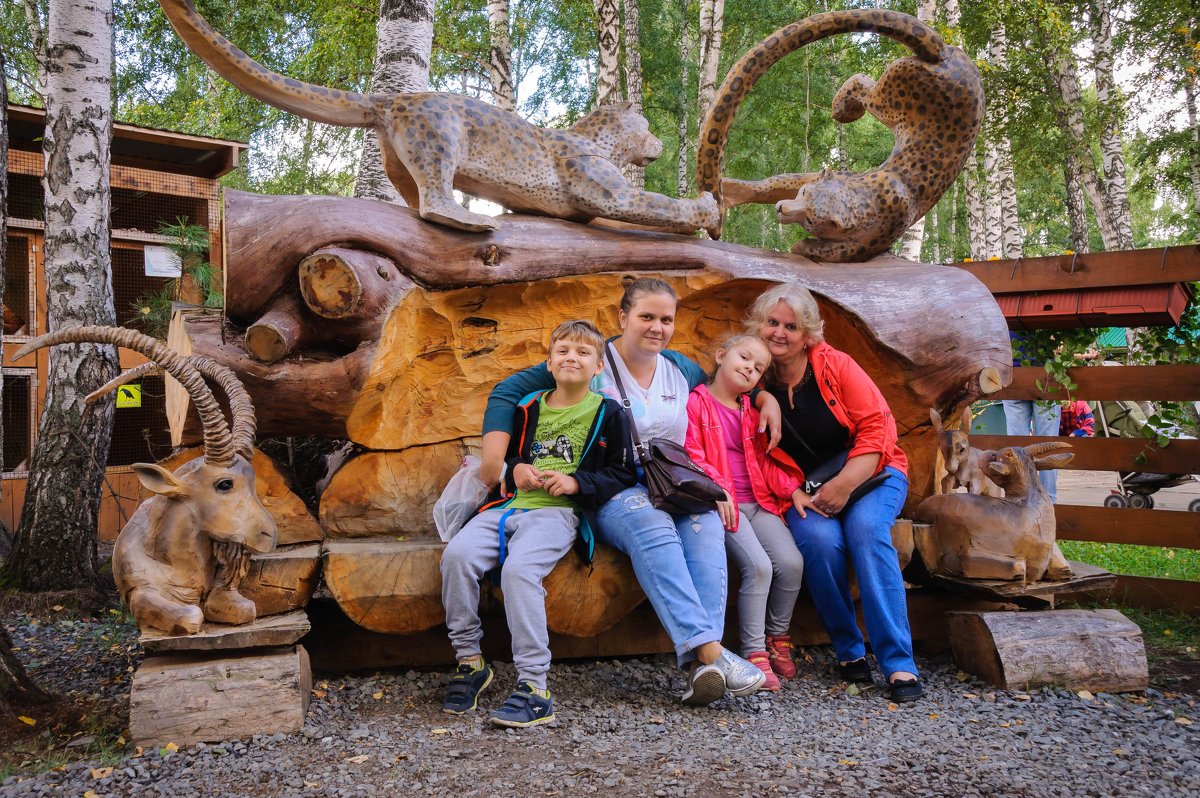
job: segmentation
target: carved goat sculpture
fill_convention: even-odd
[[[598,217],[687,233],[717,224],[720,210],[711,194],[684,200],[637,189],[622,176],[621,169],[629,165],[644,166],[662,154],[662,143],[650,133],[647,120],[624,103],[601,106],[567,130],[540,129],[514,114],[473,98],[450,93],[426,92],[363,95],[309,84],[274,73],[254,61],[217,32],[195,10],[191,0],[159,0],[165,15],[191,50],[234,86],[263,102],[314,121],[350,127],[374,127],[386,173],[406,202],[428,221],[476,233],[498,229],[502,219],[471,212],[454,200],[453,188],[499,203],[514,211],[586,222]]]
[[[934,525],[929,536],[917,535],[916,545],[927,568],[934,573],[983,579],[1020,580],[1027,583],[1039,581],[1045,577],[1053,580],[1070,578],[1072,571],[1057,546],[1054,506],[1037,476],[1037,471],[1065,467],[1075,455],[1059,451],[1071,448],[1068,443],[1048,442],[984,452],[987,474],[1006,492],[1003,498],[960,493],[941,494],[928,497],[915,509],[915,519]]]
[[[958,487],[964,487],[972,494],[998,497],[1002,495],[1000,489],[985,474],[985,456],[982,451],[969,445],[968,432],[972,418],[969,405],[963,409],[960,429],[944,429],[940,415],[935,408],[929,411],[933,426],[938,435],[938,444],[947,472],[941,482],[940,493],[951,493]]]
[[[204,428],[204,455],[172,472],[153,464],[138,463],[132,466],[142,485],[156,494],[140,506],[118,535],[113,554],[113,576],[139,627],[174,634],[196,634],[205,620],[229,624],[246,624],[256,619],[255,604],[238,592],[238,585],[248,569],[250,553],[273,550],[277,534],[275,521],[258,500],[251,462],[255,429],[254,409],[244,388],[231,371],[204,357],[184,357],[156,340],[132,330],[107,327],[78,327],[51,333],[29,342],[15,355],[19,358],[38,348],[66,343],[96,342],[122,346],[139,352],[154,361],[117,377],[89,397],[89,402],[158,366],[184,386],[196,407]],[[227,395],[232,415],[232,429],[204,378],[213,379]]]

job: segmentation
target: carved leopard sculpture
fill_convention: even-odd
[[[936,32],[910,15],[882,10],[849,10],[818,14],[780,29],[755,46],[731,68],[703,125],[698,156],[698,187],[718,195],[723,209],[746,203],[776,202],[781,223],[798,223],[816,237],[797,242],[791,251],[818,261],[861,262],[887,250],[912,224],[927,213],[956,178],[971,153],[984,114],[984,97],[977,68],[960,48],[947,45]],[[833,117],[841,123],[853,122],[868,111],[894,132],[895,144],[889,157],[879,168],[865,172],[831,171],[779,175],[756,182],[720,178],[723,153],[736,109],[762,74],[784,56],[814,41],[841,33],[874,32],[903,43],[916,54],[890,63],[877,82],[862,73],[848,79],[833,99]],[[720,228],[708,231],[717,238]]]
[[[691,199],[675,199],[631,187],[619,170],[626,165],[644,166],[662,154],[662,143],[649,132],[648,123],[626,103],[600,107],[566,130],[542,129],[480,100],[450,93],[426,92],[369,96],[312,85],[268,71],[214,30],[195,10],[190,0],[159,0],[164,13],[189,48],[230,83],[257,99],[314,121],[349,127],[375,127],[387,174],[405,201],[426,220],[472,232],[498,229],[499,219],[468,211],[453,199],[453,188],[497,202],[514,211],[587,222],[598,217],[686,233],[719,224],[719,208],[711,194]]]

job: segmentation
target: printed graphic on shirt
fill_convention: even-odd
[[[544,396],[539,399],[538,420],[530,450],[532,465],[542,471],[573,475],[585,450],[588,434],[603,400],[599,394],[589,393],[583,400],[570,407],[557,408],[546,405]],[[573,507],[569,496],[554,497],[542,488],[530,491],[518,491],[517,498],[508,506],[523,509],[532,509],[544,507]]]

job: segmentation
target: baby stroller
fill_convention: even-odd
[[[1167,474],[1131,471],[1116,472],[1118,488],[1105,498],[1103,503],[1105,507],[1119,508],[1150,509],[1154,507],[1153,494],[1161,489],[1185,484],[1197,480],[1193,474]],[[1142,437],[1140,429],[1149,423],[1139,405],[1132,402],[1118,401],[1104,401],[1096,404],[1096,414],[1099,418],[1103,434],[1107,437]],[[1188,510],[1200,513],[1200,498],[1189,502]],[[1188,437],[1175,434],[1175,438]]]

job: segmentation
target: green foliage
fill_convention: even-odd
[[[159,229],[159,234],[174,239],[165,245],[180,258],[181,278],[169,280],[159,291],[145,293],[130,304],[133,316],[126,325],[135,327],[150,336],[162,339],[166,338],[172,313],[172,304],[182,300],[185,293],[198,292],[205,307],[222,307],[223,297],[218,275],[207,259],[210,243],[207,229],[201,226],[189,224],[187,217],[179,217],[174,224],[164,224]]]

